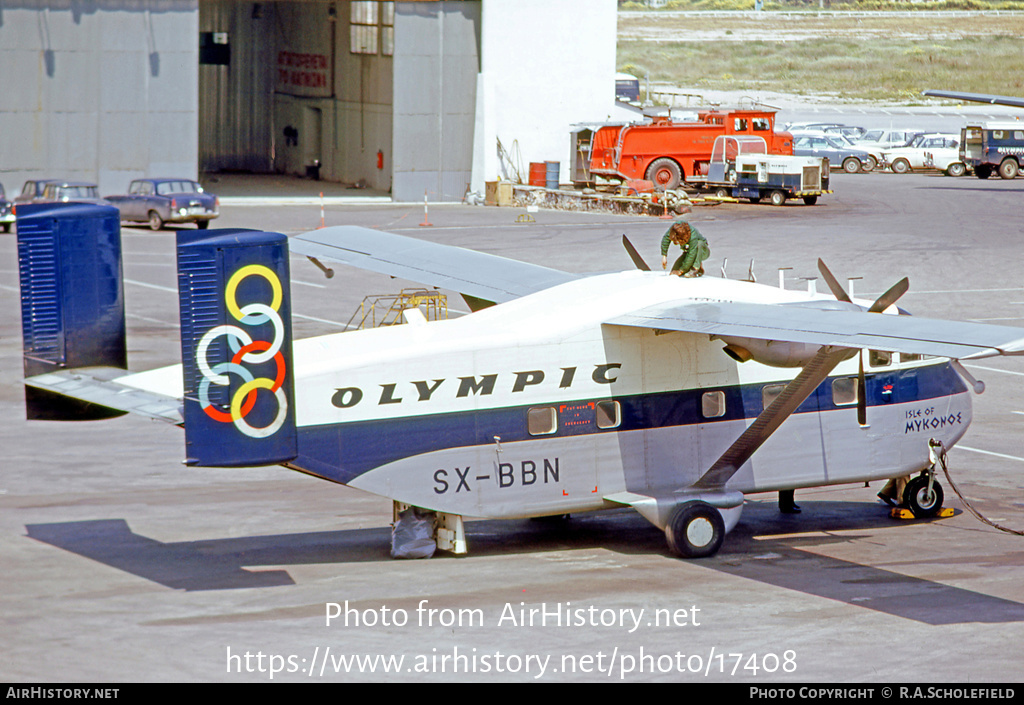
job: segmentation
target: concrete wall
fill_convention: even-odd
[[[350,53],[350,2],[338,3],[338,20],[336,24],[336,59],[334,115],[334,143],[336,165],[331,172],[338,180],[349,183],[361,182],[371,188],[387,191],[392,188],[392,171],[394,160],[392,137],[394,82],[393,74],[394,60],[392,56]],[[381,155],[382,166],[377,168],[378,151]]]
[[[102,194],[123,192],[132,178],[147,175],[197,176],[197,0],[94,0],[90,2],[66,0],[3,0],[0,10],[0,65],[3,75],[0,90],[0,179],[9,193],[16,193],[26,178],[66,178],[98,182]]]
[[[484,183],[505,176],[497,154],[497,140],[511,153],[517,147],[524,182],[528,179],[529,162],[560,161],[562,182],[569,179],[570,135],[573,123],[606,122],[614,111],[614,86],[617,20],[617,0],[484,0],[482,23],[482,70],[478,81],[473,161],[472,190],[483,193]]]
[[[262,40],[272,45],[275,80],[272,99],[273,169],[278,172],[304,176],[316,160],[320,163],[319,174],[322,179],[362,184],[370,188],[387,191],[391,187],[392,143],[392,56],[350,53],[350,2],[338,0],[331,15],[330,4],[322,2],[286,2],[264,3],[267,11],[275,13],[274,32]],[[383,163],[378,168],[378,151]]]
[[[278,2],[267,5],[275,12],[274,31],[267,33],[263,40],[272,43],[272,64],[274,73],[273,102],[273,169],[278,172],[306,175],[307,168],[319,163],[323,178],[337,178],[334,142],[334,91],[333,78],[335,73],[334,38],[338,15],[329,15],[327,5],[323,3],[295,2]]]

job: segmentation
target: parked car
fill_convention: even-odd
[[[107,201],[99,196],[98,186],[92,183],[75,181],[49,181],[44,186],[42,195],[32,201],[37,203],[56,202],[76,202],[91,203],[103,205],[110,205]]]
[[[868,148],[856,142],[848,136],[844,134],[836,132],[824,132],[826,136],[843,147],[859,152],[867,151],[869,157],[864,161],[863,168],[864,171],[873,171],[882,161],[882,150],[872,147]]]
[[[831,136],[824,134],[818,135],[808,135],[794,136],[793,155],[798,156],[827,157],[831,168],[841,168],[848,173],[855,173],[867,170],[867,165],[874,161],[870,154],[865,150],[851,148]]]
[[[868,131],[861,137],[856,140],[857,145],[863,148],[876,148],[882,150],[910,145],[914,139],[925,133],[919,130],[894,130],[874,129]]]
[[[13,208],[13,204],[7,200],[3,186],[0,183],[0,229],[6,233],[10,232],[11,227],[14,223],[16,219]]]
[[[60,180],[54,179],[34,179],[25,182],[19,195],[15,197],[14,202],[16,204],[35,202],[41,199],[46,185]]]
[[[808,133],[813,132],[818,133],[822,132],[831,135],[840,134],[850,139],[856,140],[866,132],[865,128],[857,126],[852,126],[838,123],[818,122],[796,122],[792,123],[787,123],[782,130],[792,133]]]
[[[829,134],[836,133],[841,134],[848,139],[855,141],[862,138],[867,131],[865,128],[859,126],[841,125],[836,125],[825,128],[824,131]]]
[[[916,140],[911,146],[886,150],[883,155],[886,164],[894,173],[906,173],[914,170],[933,168],[942,171],[951,176],[960,176],[966,173],[966,168],[959,155],[959,135],[949,134],[927,134]]]
[[[175,178],[145,178],[132,181],[126,195],[107,196],[107,200],[119,209],[122,222],[147,222],[152,230],[161,230],[165,223],[195,223],[199,229],[207,229],[210,221],[219,216],[219,200],[215,195],[206,193],[200,184],[189,179]]]

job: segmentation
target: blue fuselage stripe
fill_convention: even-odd
[[[393,461],[442,449],[494,444],[496,435],[503,443],[530,439],[640,430],[754,418],[763,411],[762,391],[766,384],[760,383],[625,396],[605,397],[620,402],[621,424],[613,429],[599,429],[592,416],[577,415],[567,424],[568,414],[560,413],[557,433],[544,436],[530,436],[527,426],[528,410],[536,405],[499,408],[421,416],[392,418],[299,428],[299,455],[292,466],[338,482],[347,483],[364,473]],[[866,375],[866,398],[868,406],[916,402],[963,392],[967,389],[949,363],[871,374]],[[833,377],[823,383],[801,404],[796,413],[808,413],[838,408],[833,402]],[[722,391],[726,399],[724,415],[712,419],[702,415],[702,395],[710,391]],[[581,407],[591,400],[572,403]],[[562,402],[542,406],[563,406]]]

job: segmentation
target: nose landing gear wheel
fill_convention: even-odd
[[[669,546],[674,553],[685,558],[699,558],[713,556],[720,548],[725,536],[725,526],[721,514],[712,506],[704,502],[691,502],[677,507],[666,529],[666,536]]]
[[[905,488],[903,498],[907,507],[913,514],[915,518],[931,518],[937,515],[941,509],[944,497],[941,485],[936,481],[932,481],[931,493],[928,489],[928,475],[919,475],[908,482]]]

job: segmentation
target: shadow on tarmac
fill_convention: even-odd
[[[707,569],[931,625],[1024,622],[1024,604],[872,566],[826,556],[802,548],[869,539],[874,532],[894,525],[881,506],[855,502],[820,502],[801,500],[805,512],[798,517],[778,515],[773,502],[748,503],[742,520],[715,557],[686,563],[688,567]],[[174,589],[189,591],[276,587],[295,583],[285,570],[252,570],[242,566],[389,562],[390,529],[382,528],[259,536],[166,544],[134,533],[123,518],[27,525],[28,537]],[[628,509],[545,520],[490,520],[467,522],[467,539],[472,551],[464,558],[437,554],[443,560],[466,560],[504,555],[601,548],[624,554],[659,554],[670,557],[662,532]],[[964,561],[983,567],[997,558],[990,556],[964,556]],[[864,529],[864,536],[848,532]]]

